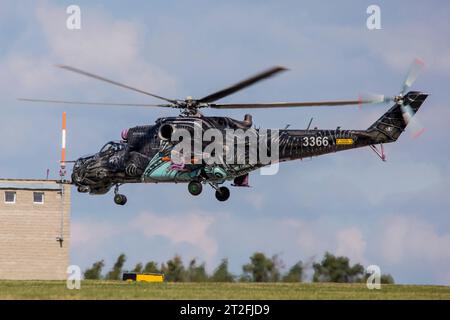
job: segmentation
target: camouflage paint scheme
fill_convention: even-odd
[[[72,182],[78,187],[78,191],[93,194],[103,194],[108,192],[111,187],[127,183],[150,183],[169,182],[174,183],[196,181],[218,185],[233,180],[235,185],[240,186],[249,172],[260,168],[265,165],[259,162],[255,164],[230,164],[225,160],[219,164],[209,165],[203,161],[196,163],[187,163],[182,166],[176,165],[170,161],[171,151],[176,144],[162,137],[161,132],[169,127],[173,130],[180,128],[186,129],[190,132],[194,130],[195,125],[201,125],[202,130],[213,128],[220,130],[225,133],[225,129],[235,129],[252,130],[259,140],[265,139],[268,144],[273,137],[261,134],[261,130],[253,128],[251,122],[237,120],[226,117],[207,117],[199,115],[161,118],[157,119],[154,125],[139,126],[128,129],[121,142],[109,142],[99,152],[94,155],[78,159],[73,167]],[[385,114],[366,130],[325,130],[317,129],[297,130],[279,129],[279,162],[313,157],[345,150],[394,142],[406,128],[400,104],[396,103]],[[415,114],[427,97],[426,93],[410,92],[404,96],[404,104],[409,105]],[[318,145],[315,141],[328,141]],[[203,142],[203,147],[211,142]]]

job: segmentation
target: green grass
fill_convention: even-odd
[[[0,299],[446,299],[450,299],[450,286],[445,286],[393,285],[382,285],[381,290],[368,290],[364,284],[349,284],[307,283],[303,284],[287,283],[130,283],[119,281],[89,281],[82,281],[80,290],[68,290],[64,281],[0,281]]]

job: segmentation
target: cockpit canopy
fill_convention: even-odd
[[[112,152],[116,152],[124,149],[125,148],[125,144],[120,142],[115,141],[111,141],[107,143],[100,149],[99,153],[102,154]]]

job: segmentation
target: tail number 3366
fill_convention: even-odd
[[[325,146],[325,147],[329,145],[329,142],[328,137],[314,136],[310,136],[312,137],[303,137],[302,139],[302,143],[304,147],[312,147],[316,146],[318,147]]]

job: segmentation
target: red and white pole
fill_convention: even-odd
[[[66,112],[63,112],[62,117],[62,142],[61,157],[61,161],[60,165],[62,170],[64,170],[66,165],[66,129],[67,131],[66,124]]]
[[[60,172],[61,206],[61,214],[60,235],[56,239],[59,243],[61,248],[63,246],[64,236],[64,220],[65,192],[65,188],[64,184],[66,172],[66,116],[66,112],[63,112],[62,117],[62,136],[61,149]]]

